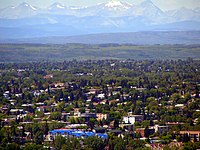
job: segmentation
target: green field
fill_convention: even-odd
[[[189,57],[195,59],[200,59],[200,45],[130,45],[126,44],[122,45],[116,44],[101,44],[97,45],[75,44],[67,44],[63,45],[49,44],[0,44],[0,62],[21,62],[44,61],[60,61],[76,59],[78,60],[95,59],[133,59],[139,60],[150,59],[186,59]]]

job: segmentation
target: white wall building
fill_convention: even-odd
[[[124,123],[129,124],[135,124],[135,122],[140,122],[140,124],[143,120],[143,115],[133,115],[131,116],[124,116],[123,119]]]

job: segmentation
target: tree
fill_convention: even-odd
[[[168,143],[166,144],[170,143],[171,139],[172,139],[172,135],[168,135],[170,134],[163,136],[160,138],[166,142],[164,143]]]
[[[126,145],[124,141],[123,140],[119,140],[114,147],[114,150],[125,150],[126,149]]]
[[[107,144],[109,144],[109,148],[111,149],[118,150],[122,150],[126,149],[126,145],[125,141],[121,138],[119,138],[115,136],[114,136],[109,139],[109,143]]]
[[[162,149],[165,150],[172,150],[172,146],[171,148],[169,145],[167,145]],[[173,149],[174,150],[178,150],[178,148],[173,147]]]
[[[18,144],[14,143],[10,143],[9,145],[8,143],[5,149],[6,150],[20,150],[20,146]]]
[[[188,143],[184,143],[183,150],[196,150],[198,147],[197,148],[195,144],[191,142],[186,142]]]
[[[57,149],[55,150],[60,150],[65,143],[66,143],[66,139],[60,135],[58,137],[57,135],[54,141],[54,147]]]
[[[48,127],[47,119],[44,119],[45,123],[44,128],[44,134],[47,135],[49,130],[49,125]]]
[[[97,122],[96,119],[92,118],[91,117],[88,123],[88,126],[92,129],[93,129],[96,122]]]
[[[61,114],[62,116],[61,112],[52,112],[50,118],[52,120],[61,120]]]
[[[89,148],[90,150],[90,148],[94,150],[103,150],[105,147],[105,143],[101,138],[95,137],[89,137],[84,140],[84,144],[85,144],[87,150]]]
[[[38,144],[32,143],[31,144],[27,143],[27,145],[26,143],[23,150],[43,150],[44,149],[43,146]]]
[[[68,138],[65,144],[62,146],[62,150],[80,150],[81,149],[81,145],[79,140],[76,138]]]
[[[41,131],[37,131],[35,135],[34,136],[34,143],[37,144],[42,144],[43,140],[43,133]]]

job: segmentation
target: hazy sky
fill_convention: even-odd
[[[110,0],[0,0],[0,8],[6,7],[12,5],[14,6],[19,4],[23,2],[26,2],[32,5],[43,8],[47,7],[53,3],[58,2],[64,5],[69,6],[83,6],[94,5],[98,3],[107,2]],[[152,0],[153,3],[163,10],[169,10],[179,8],[181,7],[192,8],[200,7],[200,0]],[[137,4],[143,1],[144,0],[122,0],[120,1],[125,1],[133,4]]]

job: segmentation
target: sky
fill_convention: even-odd
[[[110,0],[0,0],[0,8],[3,8],[9,6],[14,6],[18,5],[23,2],[26,2],[34,6],[40,7],[41,8],[45,8],[52,4],[56,2],[58,2],[64,5],[69,6],[89,6],[94,5],[100,3],[107,2]],[[171,10],[183,7],[189,8],[193,8],[200,7],[200,0],[152,0],[153,3],[160,8],[165,11],[167,10]],[[133,4],[138,4],[144,0],[120,0]]]

